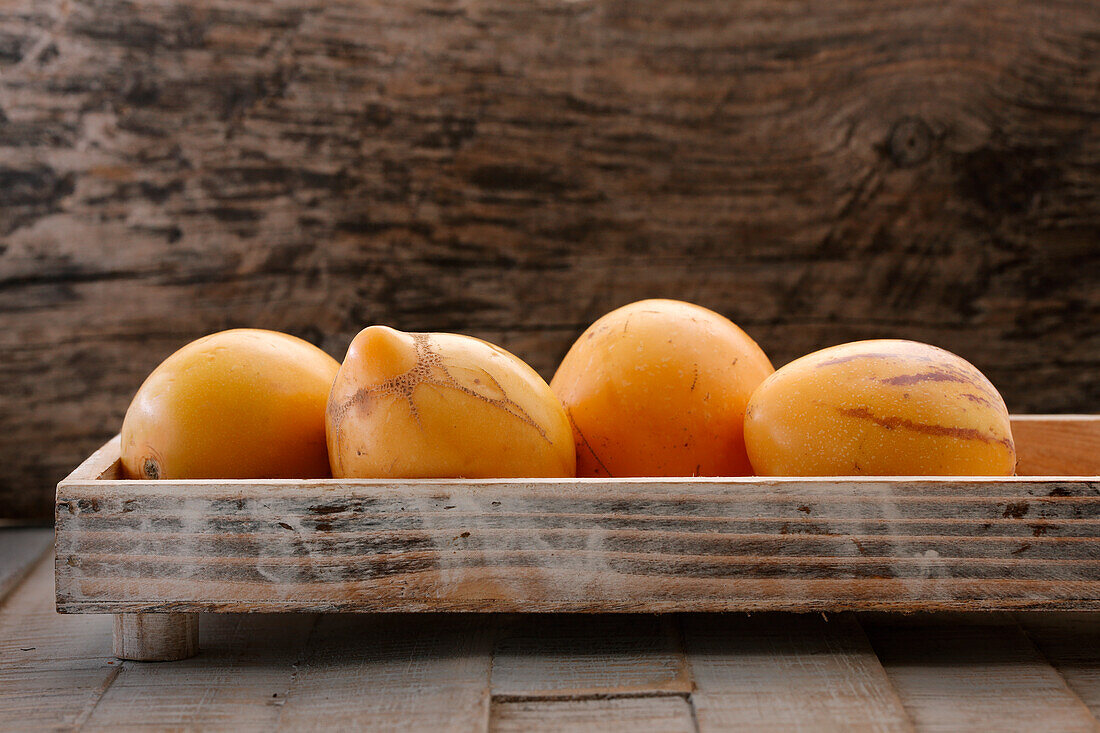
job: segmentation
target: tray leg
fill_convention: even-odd
[[[120,659],[139,661],[172,661],[192,657],[199,652],[198,614],[168,613],[131,613],[114,615],[113,654]]]

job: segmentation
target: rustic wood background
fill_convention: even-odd
[[[774,0],[458,0],[261,2],[257,0],[0,0],[0,517],[47,517],[55,482],[118,428],[126,405],[145,375],[176,347],[208,331],[246,325],[289,330],[340,356],[356,330],[377,321],[410,330],[457,330],[488,338],[526,358],[546,376],[586,324],[617,305],[647,296],[683,297],[728,314],[756,337],[778,365],[813,349],[855,338],[898,336],[931,341],[967,357],[994,380],[1014,411],[1088,412],[1100,409],[1100,10],[1094,0],[839,0],[825,4]]]

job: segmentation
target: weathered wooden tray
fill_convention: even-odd
[[[206,612],[336,611],[641,612],[757,610],[1100,609],[1100,416],[1021,416],[1014,419],[1020,476],[1009,478],[754,478],[510,480],[228,480],[151,482],[119,480],[119,438],[115,437],[58,485],[56,507],[56,576],[59,613],[117,613],[114,652],[123,658],[158,659],[187,657],[197,651],[197,615]]]

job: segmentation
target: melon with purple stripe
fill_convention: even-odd
[[[928,344],[903,340],[868,340],[839,345],[804,356],[779,369],[756,389],[746,410],[745,439],[749,457],[756,474],[774,476],[857,475],[1012,475],[1016,461],[1008,410],[996,388],[978,369],[957,355]]]

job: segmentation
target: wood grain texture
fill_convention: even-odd
[[[1100,720],[1100,614],[1090,613],[1053,613],[1019,614],[1016,619],[1042,655],[1061,675],[1069,687],[1089,708],[1094,716]]]
[[[984,614],[931,615],[923,614],[907,618],[894,615],[860,616],[860,621],[901,701],[919,730],[984,731],[992,730],[1013,731],[1053,730],[1064,731],[1096,731],[1100,723],[1009,616]]]
[[[297,677],[295,665],[303,660],[307,643],[318,618],[309,614],[279,615],[253,614],[247,616],[220,614],[205,616],[200,633],[201,654],[195,658],[164,664],[123,664],[125,671],[108,688],[83,726],[83,731],[152,730],[229,730],[247,733],[271,731],[277,724],[288,695]]]
[[[545,697],[488,699],[493,649],[520,631],[518,648],[531,649],[530,633],[512,619],[447,615],[382,616],[244,615],[216,614],[203,619],[201,656],[173,664],[114,663],[110,656],[108,617],[52,614],[52,563],[46,557],[0,606],[0,730],[220,730],[251,731],[350,728],[475,730],[691,730],[691,709],[683,693],[668,693],[662,654],[653,655],[652,688],[641,684],[647,622],[651,648],[662,648],[667,630],[662,621],[639,618],[622,635],[639,634],[633,643],[605,644],[607,678],[621,665],[630,669],[631,696],[562,699],[551,684]],[[1073,695],[1088,703],[1095,692],[1094,615],[1028,614],[1018,615],[1037,645],[1032,647],[1009,618],[986,615],[861,616],[884,660],[899,697],[923,730],[1092,730],[1089,715]],[[677,619],[694,674],[699,730],[729,730],[721,721],[741,721],[741,727],[822,730],[840,715],[848,715],[844,729],[889,730],[888,718],[870,716],[891,708],[890,692],[859,628],[845,616],[697,615]],[[561,618],[562,626],[546,625],[548,648],[568,649],[581,636]]]
[[[124,614],[115,614],[113,630],[113,652],[119,659],[146,662],[175,661],[190,658],[199,652],[199,619],[197,614],[162,613],[158,614]]]
[[[1100,609],[1100,480],[1059,478],[573,479],[458,481],[125,481],[93,478],[107,474],[117,438],[58,486],[56,513],[57,608],[63,612],[344,611],[590,611],[932,609]]]
[[[30,730],[75,730],[86,721],[105,691],[119,674],[122,665],[111,652],[111,617],[101,615],[61,616],[54,613],[54,582],[52,558],[46,556],[0,605],[0,730],[21,733]]]
[[[50,548],[53,538],[52,530],[43,528],[0,528],[0,603],[7,595],[28,573]]]
[[[604,616],[554,616],[532,615],[516,619],[500,631],[493,655],[492,694],[497,702],[554,698],[567,699],[648,695],[688,695],[692,690],[691,677],[680,647],[678,630],[673,618],[636,615]]]
[[[858,623],[849,615],[768,614],[751,616],[735,615],[687,616],[681,621],[684,644],[696,690],[691,697],[701,733],[735,730],[802,731],[913,731],[913,726]]]
[[[529,733],[533,731],[554,731],[558,733],[616,733],[628,731],[632,733],[696,733],[690,704],[681,696],[664,697],[641,697],[562,700],[493,701],[489,732],[494,733]]]
[[[1029,416],[1012,416],[1012,436],[1017,447],[1017,475],[1070,475],[1093,476],[1100,475],[1100,415],[1033,415]]]
[[[1100,92],[1100,11],[1092,0],[843,0],[827,3],[583,0],[576,2],[309,0],[277,4],[248,0],[85,1],[5,0],[0,11],[0,377],[7,388],[0,410],[0,509],[5,515],[49,517],[51,488],[72,464],[117,430],[128,401],[152,367],[185,342],[216,329],[245,325],[290,330],[340,357],[356,330],[375,322],[410,330],[458,330],[498,342],[548,375],[582,328],[611,308],[648,295],[690,299],[729,315],[759,340],[776,364],[848,339],[895,336],[934,342],[971,360],[1000,387],[1013,411],[1098,411],[1100,225]]]
[[[488,725],[490,701],[489,684],[493,638],[492,616],[439,615],[407,616],[394,615],[322,615],[310,639],[306,657],[299,665],[276,729],[290,731],[308,730],[435,731],[484,731]]]

